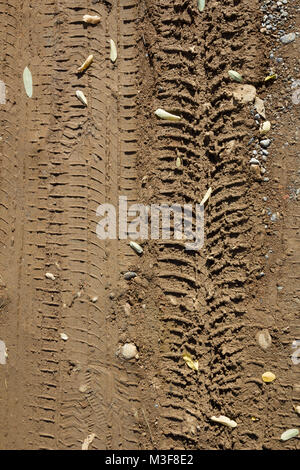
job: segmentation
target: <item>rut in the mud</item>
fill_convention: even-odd
[[[237,104],[232,95],[235,85],[228,76],[228,69],[238,70],[247,82],[255,86],[258,95],[264,99],[272,85],[263,82],[268,69],[267,42],[259,33],[262,2],[241,0],[208,1],[200,14],[196,0],[91,0],[82,5],[76,0],[42,2],[38,10],[32,0],[0,5],[2,59],[1,78],[6,86],[6,104],[1,104],[0,283],[0,341],[4,340],[8,353],[0,367],[0,449],[79,449],[91,434],[90,449],[280,449],[278,434],[295,425],[294,401],[299,399],[299,387],[293,383],[288,351],[294,337],[286,325],[296,329],[295,303],[298,259],[291,251],[300,242],[295,208],[291,206],[285,225],[266,230],[264,198],[266,188],[263,177],[252,172],[249,165],[250,137],[259,138],[250,105]],[[118,208],[119,196],[126,196],[129,204],[198,204],[211,186],[213,192],[205,207],[205,244],[201,250],[186,251],[184,241],[145,240],[141,257],[130,248],[127,240],[100,240],[96,234],[98,205],[108,202]],[[293,177],[297,158],[291,154],[278,161],[274,174],[286,186]],[[116,355],[119,345],[133,341],[138,348],[139,358],[128,362]],[[256,332],[265,327],[272,333],[272,347],[263,353],[256,341]],[[274,292],[280,275],[289,282],[288,299],[280,304]],[[33,76],[33,97],[27,97],[23,88],[22,72],[28,66]],[[221,426],[209,418],[224,414],[238,423],[238,432]],[[161,121],[153,113],[159,107],[182,117],[178,122]],[[276,381],[269,387],[261,381],[261,373],[268,369],[276,370]],[[188,368],[182,354],[188,353],[199,363],[199,371]],[[81,76],[75,72],[91,53],[95,59]],[[100,16],[101,21],[93,26],[81,20],[86,13]],[[110,38],[116,43],[117,60],[110,61]],[[76,90],[82,90],[87,100],[86,107],[76,98]],[[266,262],[266,250],[272,245],[275,261]],[[268,193],[278,195],[275,177]],[[124,280],[127,270],[138,274],[131,280]],[[286,210],[281,199],[279,210]]]

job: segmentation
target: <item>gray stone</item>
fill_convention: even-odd
[[[280,40],[283,44],[287,44],[293,42],[295,40],[296,36],[296,34],[294,33],[288,33],[290,34],[286,34],[280,38]]]
[[[271,140],[269,139],[263,139],[265,140],[261,140],[260,143],[261,147],[265,148],[269,147],[270,143],[271,145]]]

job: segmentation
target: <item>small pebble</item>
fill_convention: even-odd
[[[45,275],[46,278],[53,280],[55,280],[55,276],[51,273],[47,272]]]
[[[283,35],[280,39],[281,43],[284,44],[288,44],[294,41],[296,37],[295,33],[293,32],[291,33],[290,33]]]
[[[270,219],[273,223],[274,222],[277,220],[277,214],[275,213],[273,214],[272,215]]]
[[[134,358],[138,358],[138,352],[136,346],[132,343],[125,343],[120,349],[120,354],[122,357],[123,358],[127,360],[130,360]]]
[[[269,154],[269,152],[267,150],[263,149],[262,148],[262,153],[263,155],[268,156]]]
[[[249,162],[249,164],[259,165],[260,161],[255,158],[251,158]]]
[[[61,339],[63,339],[65,341],[69,340],[68,339],[68,337],[65,333],[61,333],[60,335]]]
[[[265,140],[261,140],[260,143],[261,147],[265,148],[269,147],[270,143],[271,145],[271,140],[269,139],[263,139]]]
[[[126,272],[124,275],[125,280],[129,280],[134,278],[138,275],[134,272]]]

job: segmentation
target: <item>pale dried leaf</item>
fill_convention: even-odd
[[[237,425],[237,423],[233,420],[232,420],[225,416],[221,415],[218,417],[212,416],[210,419],[213,421],[231,428],[235,428]]]
[[[155,115],[162,119],[167,120],[174,121],[178,121],[182,118],[181,117],[170,113],[160,108],[159,108],[155,111]]]
[[[96,15],[85,15],[83,16],[83,20],[85,23],[92,24],[98,24],[101,20],[100,16]]]
[[[198,8],[201,13],[204,9],[205,7],[205,0],[198,0]]]
[[[87,100],[84,94],[81,90],[77,90],[76,93],[77,98],[86,106],[87,106]]]
[[[294,428],[290,429],[289,429],[282,433],[281,438],[279,438],[283,441],[286,441],[290,439],[298,436],[299,434],[299,430]]]
[[[117,49],[114,41],[112,40],[114,39],[110,39],[110,59],[113,64],[117,59]]]
[[[32,75],[28,67],[25,67],[24,71],[23,72],[23,80],[25,89],[27,96],[31,98],[33,94],[33,90]]]
[[[265,119],[266,119],[265,110],[264,101],[258,97],[256,95],[254,106],[259,115]]]
[[[240,82],[244,81],[243,80],[242,76],[237,72],[233,70],[229,70],[228,73],[229,77],[235,81]]]
[[[141,254],[143,253],[143,248],[137,243],[133,241],[130,242],[130,246],[134,251],[135,249],[136,253]]]
[[[82,445],[82,450],[88,450],[89,446],[93,441],[96,436],[96,434],[94,433],[92,433],[87,436],[87,437],[84,441]]]
[[[212,191],[212,188],[210,187],[203,198],[200,204],[200,205],[204,205],[207,200],[208,200],[211,195]]]
[[[4,82],[0,80],[0,104],[6,104],[6,86]]]

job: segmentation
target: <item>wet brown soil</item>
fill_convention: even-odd
[[[1,130],[0,153],[0,340],[5,341],[8,356],[5,364],[0,364],[0,449],[80,449],[88,434],[96,434],[89,449],[299,449],[299,438],[282,443],[279,435],[288,428],[299,428],[299,417],[293,408],[300,404],[300,366],[294,356],[300,336],[299,303],[299,132],[299,106],[291,101],[299,74],[299,36],[291,43],[283,46],[275,33],[262,29],[262,4],[275,11],[278,3],[241,0],[207,1],[204,11],[199,13],[196,0],[89,0],[82,3],[72,0],[40,2],[38,10],[33,0],[13,1],[0,3],[1,79],[6,84],[6,103],[0,105]],[[140,257],[129,247],[128,240],[100,240],[96,234],[98,205],[108,202],[118,207],[118,196],[127,196],[129,204],[198,204],[210,186],[213,192],[205,208],[205,241],[202,250],[187,252],[183,240],[142,240],[144,252]],[[228,77],[228,69],[237,70],[265,102],[266,117],[271,123],[269,155],[263,161],[259,145],[261,138],[252,103],[242,104],[232,98],[237,85]],[[287,4],[289,16],[285,31],[300,31],[299,0]],[[124,342],[132,342],[138,347],[138,358],[127,362],[115,354]],[[158,107],[182,116],[181,122],[160,121],[153,114]],[[33,77],[33,98],[26,96],[21,76],[28,65]],[[268,329],[273,343],[264,351],[255,338],[261,329]],[[225,415],[237,422],[237,428],[231,429],[210,421],[212,416]],[[82,24],[83,14],[100,14],[101,22],[93,27]],[[256,149],[264,172],[253,171],[248,162]],[[91,53],[95,61],[81,77],[75,71]],[[186,351],[199,363],[199,371],[190,370],[182,356]],[[118,57],[115,65],[110,62],[110,37],[117,43]],[[277,376],[273,383],[264,383],[260,375],[269,370]],[[75,96],[76,90],[83,90],[89,105],[84,108]],[[126,271],[134,271],[139,275],[128,282],[123,278]],[[272,49],[284,62],[277,62],[269,58]],[[278,80],[264,80],[274,71]]]

